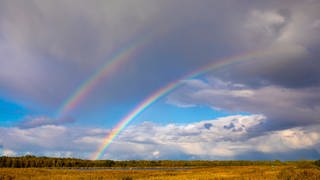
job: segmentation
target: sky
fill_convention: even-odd
[[[191,160],[195,159],[212,160],[275,160],[320,159],[320,0],[281,0],[259,1],[237,0],[218,1],[206,0],[111,0],[107,1],[61,0],[0,0],[0,155],[19,156],[30,154],[39,156],[72,157],[88,159],[111,159],[115,160],[140,159],[152,160],[163,159]]]

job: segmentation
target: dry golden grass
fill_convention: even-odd
[[[40,180],[44,179],[59,180],[87,179],[94,180],[111,179],[128,180],[135,179],[168,180],[195,179],[201,179],[205,180],[210,179],[250,179],[254,180],[265,179],[271,180],[276,179],[307,179],[313,180],[320,179],[320,169],[316,167],[296,167],[292,165],[288,165],[286,166],[238,166],[195,168],[188,170],[78,170],[34,168],[27,169],[23,168],[19,169],[15,168],[4,168],[0,169],[0,180],[12,179],[27,180],[31,179]]]

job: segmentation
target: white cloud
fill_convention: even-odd
[[[293,149],[310,149],[317,150],[318,143],[320,139],[320,133],[313,127],[310,127],[306,128],[295,128],[278,131],[271,132],[267,134],[264,136],[253,138],[250,141],[255,144],[256,144],[257,149],[261,151],[266,153],[279,152],[287,152]]]
[[[319,151],[320,134],[318,130],[319,126],[306,127],[302,128],[294,128],[258,134],[255,132],[268,120],[262,115],[237,115],[224,117],[212,120],[207,120],[186,124],[173,124],[161,125],[148,122],[129,127],[121,132],[104,154],[103,158],[114,159],[222,159],[234,159],[241,158],[243,154],[249,154],[253,152],[265,153],[271,155],[277,153],[296,151],[306,149]],[[103,140],[109,131],[102,129],[95,129],[67,127],[51,125],[26,129],[12,128],[1,128],[2,135],[0,138],[3,148],[3,154],[12,155],[23,155],[27,153],[38,155],[89,158],[100,147]]]
[[[0,155],[5,156],[15,156],[18,154],[13,151],[9,149],[3,149],[2,152],[2,154]]]
[[[152,151],[152,155],[156,158],[158,158],[160,154],[160,151],[157,150],[153,152]]]

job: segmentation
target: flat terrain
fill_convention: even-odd
[[[101,169],[59,169],[37,168],[0,168],[0,179],[17,179],[21,180],[28,179],[49,179],[56,180],[89,179],[93,180],[104,179],[121,179],[125,180],[138,179],[152,179],[156,180],[167,179],[177,180],[186,179],[259,179],[266,179],[270,180],[275,179],[294,179],[313,180],[320,179],[320,170],[317,166],[301,167],[297,167],[293,165],[282,165],[280,166],[227,166],[207,167],[199,168],[199,167],[186,170],[171,170],[167,169],[163,170],[145,170],[137,169],[139,170]]]

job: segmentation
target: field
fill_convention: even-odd
[[[291,165],[269,166],[228,166],[206,167],[197,167],[185,170],[140,170],[130,170],[90,169],[60,169],[52,168],[54,169],[46,168],[0,168],[0,180],[13,179],[25,180],[34,179],[70,180],[77,179],[89,179],[93,180],[112,179],[126,180],[137,179],[151,179],[156,180],[167,179],[171,180],[192,179],[266,179],[270,180],[275,179],[315,179],[320,179],[320,169],[315,166],[301,166]]]

